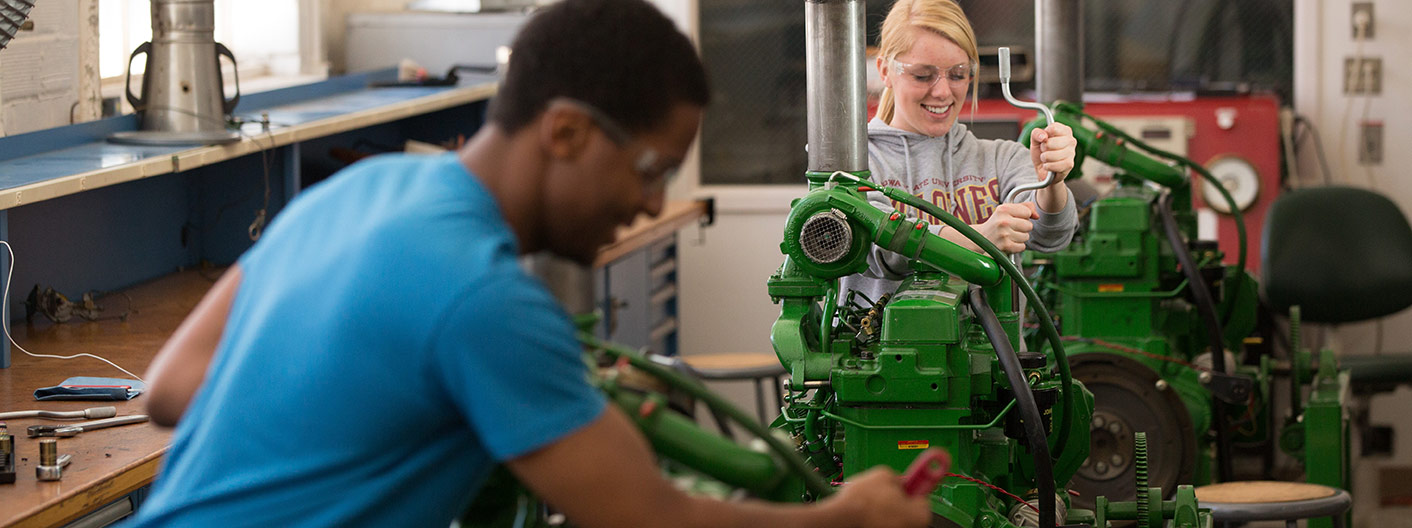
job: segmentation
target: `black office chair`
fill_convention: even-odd
[[[1280,313],[1297,304],[1305,321],[1334,324],[1368,320],[1393,314],[1412,305],[1412,228],[1396,204],[1381,194],[1361,188],[1329,186],[1291,191],[1277,199],[1269,209],[1262,243],[1263,279],[1267,299]]]

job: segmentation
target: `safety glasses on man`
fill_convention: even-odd
[[[666,163],[662,156],[653,148],[641,144],[621,125],[601,110],[583,101],[565,97],[558,97],[552,102],[573,106],[588,115],[595,125],[599,127],[612,142],[621,148],[630,149],[636,148],[640,151],[634,164],[634,169],[641,177],[646,188],[649,193],[659,192],[665,188],[666,183],[674,177],[679,167],[675,164]]]

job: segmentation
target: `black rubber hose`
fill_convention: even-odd
[[[1036,312],[1042,333],[1050,343],[1054,359],[1060,375],[1061,391],[1061,410],[1063,418],[1059,424],[1055,451],[1062,455],[1068,447],[1071,427],[1070,417],[1074,411],[1074,391],[1069,361],[1063,347],[1062,338],[1054,324],[1054,319],[1043,302],[1018,268],[990,241],[967,224],[936,205],[892,186],[880,189],[888,197],[914,207],[940,220],[979,246],[1001,266],[1029,301],[1031,307]]]
[[[973,283],[969,288],[968,301],[990,342],[1006,375],[1019,408],[1024,428],[1035,466],[1035,477],[1039,503],[1039,528],[1052,528],[1056,527],[1055,510],[1056,489],[1053,473],[1053,465],[1040,411],[1017,356],[1006,332],[986,300],[984,291]]]
[[[1212,356],[1213,370],[1222,374],[1226,373],[1225,355],[1223,334],[1215,303],[1207,284],[1197,267],[1195,260],[1182,236],[1171,208],[1171,192],[1164,192],[1158,202],[1158,210],[1166,237],[1189,283],[1197,308],[1205,327]],[[1231,449],[1227,432],[1227,420],[1224,403],[1212,395],[1212,406],[1213,428],[1216,433],[1218,474],[1222,482],[1232,482]]]
[[[1245,282],[1248,278],[1245,272],[1247,262],[1248,238],[1243,214],[1237,214],[1240,209],[1224,185],[1206,168],[1190,159],[1152,146],[1107,123],[1079,110],[1079,115],[1091,120],[1101,129],[1126,141],[1130,144],[1154,155],[1168,159],[1180,165],[1187,167],[1201,175],[1205,183],[1215,188],[1227,204],[1237,230],[1238,253],[1237,258],[1237,274],[1234,290],[1227,305],[1224,320],[1228,325],[1235,315],[1234,309],[1244,289]]]

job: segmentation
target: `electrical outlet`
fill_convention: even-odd
[[[1382,62],[1380,57],[1346,57],[1344,70],[1345,72],[1343,90],[1345,94],[1353,95],[1358,94],[1369,94],[1376,95],[1381,93],[1381,70]]]
[[[1352,38],[1357,40],[1361,37],[1364,40],[1371,39],[1374,35],[1375,22],[1373,2],[1356,2],[1352,4],[1351,24],[1352,22]],[[1366,25],[1364,34],[1360,35],[1359,27],[1360,23]]]
[[[1382,62],[1380,57],[1364,57],[1362,61],[1360,75],[1363,82],[1363,93],[1376,95],[1381,93],[1381,84]]]
[[[1383,123],[1378,121],[1361,122],[1361,129],[1359,147],[1359,163],[1363,165],[1381,165],[1383,158]]]

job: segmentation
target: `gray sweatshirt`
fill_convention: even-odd
[[[1036,176],[1027,147],[1015,141],[978,139],[959,122],[943,137],[932,137],[895,128],[876,118],[868,123],[869,145],[869,163],[873,181],[881,185],[909,190],[914,195],[940,206],[968,224],[983,224],[1009,191],[1019,185],[1035,181]],[[894,291],[908,270],[907,257],[875,246],[869,256],[869,269],[863,273],[841,278],[841,303],[849,290],[857,290],[871,300]],[[1077,220],[1074,199],[1071,192],[1064,209],[1053,213],[1040,210],[1027,244],[1028,249],[1053,253],[1067,246],[1072,237]],[[939,233],[944,226],[940,220],[900,203],[894,203],[879,192],[869,192],[868,199],[883,211],[902,211],[909,218],[926,218],[933,233]],[[1017,196],[1019,202],[1034,201],[1034,191],[1027,191]]]

